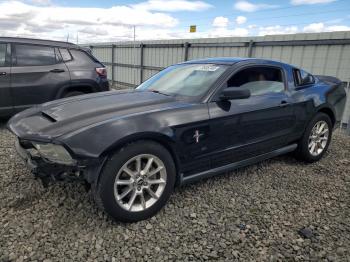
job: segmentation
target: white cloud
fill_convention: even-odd
[[[34,4],[41,5],[49,5],[51,4],[51,0],[29,0],[29,2]]]
[[[303,30],[305,32],[313,33],[316,32],[320,32],[324,30],[325,29],[325,25],[322,23],[314,23],[310,24],[304,27]]]
[[[240,25],[246,23],[247,22],[247,18],[244,16],[237,16],[235,20],[236,24]]]
[[[291,4],[294,5],[305,5],[322,4],[329,3],[337,1],[338,0],[291,0]]]
[[[303,28],[303,32],[312,33],[325,32],[344,31],[348,31],[350,30],[350,26],[340,25],[332,25],[328,26],[323,23],[313,23],[309,25],[308,25]]]
[[[81,39],[87,41],[95,41],[109,39],[120,40],[130,36],[131,29],[131,25],[161,28],[170,28],[174,27],[178,24],[178,20],[170,15],[163,13],[155,12],[134,8],[130,6],[115,6],[108,8],[93,8],[53,6],[42,6],[32,5],[17,1],[0,1],[0,35],[15,36],[21,36],[58,39],[64,39],[67,34],[73,35],[82,30]],[[107,36],[101,37],[95,34],[99,29],[101,32],[108,31]],[[92,29],[97,27],[97,30]],[[88,33],[89,29],[92,32]]]
[[[212,25],[215,27],[227,27],[229,23],[229,19],[225,17],[221,16],[217,17],[216,17],[213,22]]]
[[[234,4],[234,8],[240,11],[247,12],[254,12],[263,9],[275,8],[279,6],[267,4],[261,3],[263,4],[255,4],[245,0],[239,0]]]
[[[289,34],[294,34],[298,32],[299,30],[297,26],[289,26],[285,27],[283,26],[278,25],[274,26],[260,27],[258,29],[258,34],[259,36],[270,35]]]
[[[149,0],[149,1],[136,4],[132,5],[133,8],[151,11],[175,12],[180,11],[201,11],[209,9],[210,8],[214,6],[202,1],[175,0]]]

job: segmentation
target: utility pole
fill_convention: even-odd
[[[78,46],[79,42],[79,38],[78,33],[80,32],[77,32],[76,37],[76,43]]]
[[[69,32],[67,35],[67,42],[69,42]]]

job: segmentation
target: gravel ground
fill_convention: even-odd
[[[102,212],[97,209],[81,183],[61,182],[46,189],[32,177],[16,154],[13,145],[14,137],[1,126],[0,134],[0,261],[27,261],[31,260],[61,261],[65,260],[86,261],[100,261],[147,260],[157,261],[172,260],[223,260],[262,261],[309,260],[350,261],[350,138],[337,133],[325,158],[318,163],[312,164],[299,163],[290,156],[279,157],[238,171],[177,189],[167,206],[156,216],[150,220],[132,224],[123,224],[114,222]]]

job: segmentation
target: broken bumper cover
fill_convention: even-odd
[[[43,183],[46,185],[48,181],[54,181],[68,179],[78,179],[85,180],[90,183],[94,182],[98,175],[102,167],[104,160],[87,160],[78,162],[73,165],[66,165],[54,163],[47,160],[42,157],[38,154],[33,154],[31,150],[23,147],[17,138],[15,145],[16,150],[19,155],[25,162],[30,171],[38,178],[42,179]]]
[[[35,176],[40,177],[46,177],[57,178],[61,175],[65,173],[73,174],[83,169],[83,167],[79,167],[78,165],[72,166],[63,165],[50,162],[46,160],[39,156],[33,156],[28,149],[23,148],[18,139],[15,143],[15,147],[17,152],[21,158],[25,161],[28,168]]]

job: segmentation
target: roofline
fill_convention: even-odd
[[[288,65],[294,67],[296,67],[295,66],[279,61],[271,59],[259,58],[238,57],[237,57],[215,57],[211,58],[194,60],[191,60],[183,62],[177,63],[180,64],[208,64],[227,65],[233,65],[238,63],[250,61],[255,62],[267,62],[279,64],[284,65]],[[232,59],[230,62],[230,58]],[[222,59],[224,60],[219,60]]]
[[[232,65],[241,62],[249,60],[256,60],[256,58],[235,57],[234,57],[211,57],[213,58],[200,59],[190,60],[183,62],[177,64],[208,64],[227,65]],[[232,60],[229,59],[231,58]]]
[[[43,45],[55,45],[59,46],[72,47],[79,48],[81,47],[73,43],[69,42],[60,41],[43,39],[28,38],[18,37],[0,37],[0,42],[20,43],[42,44]]]

